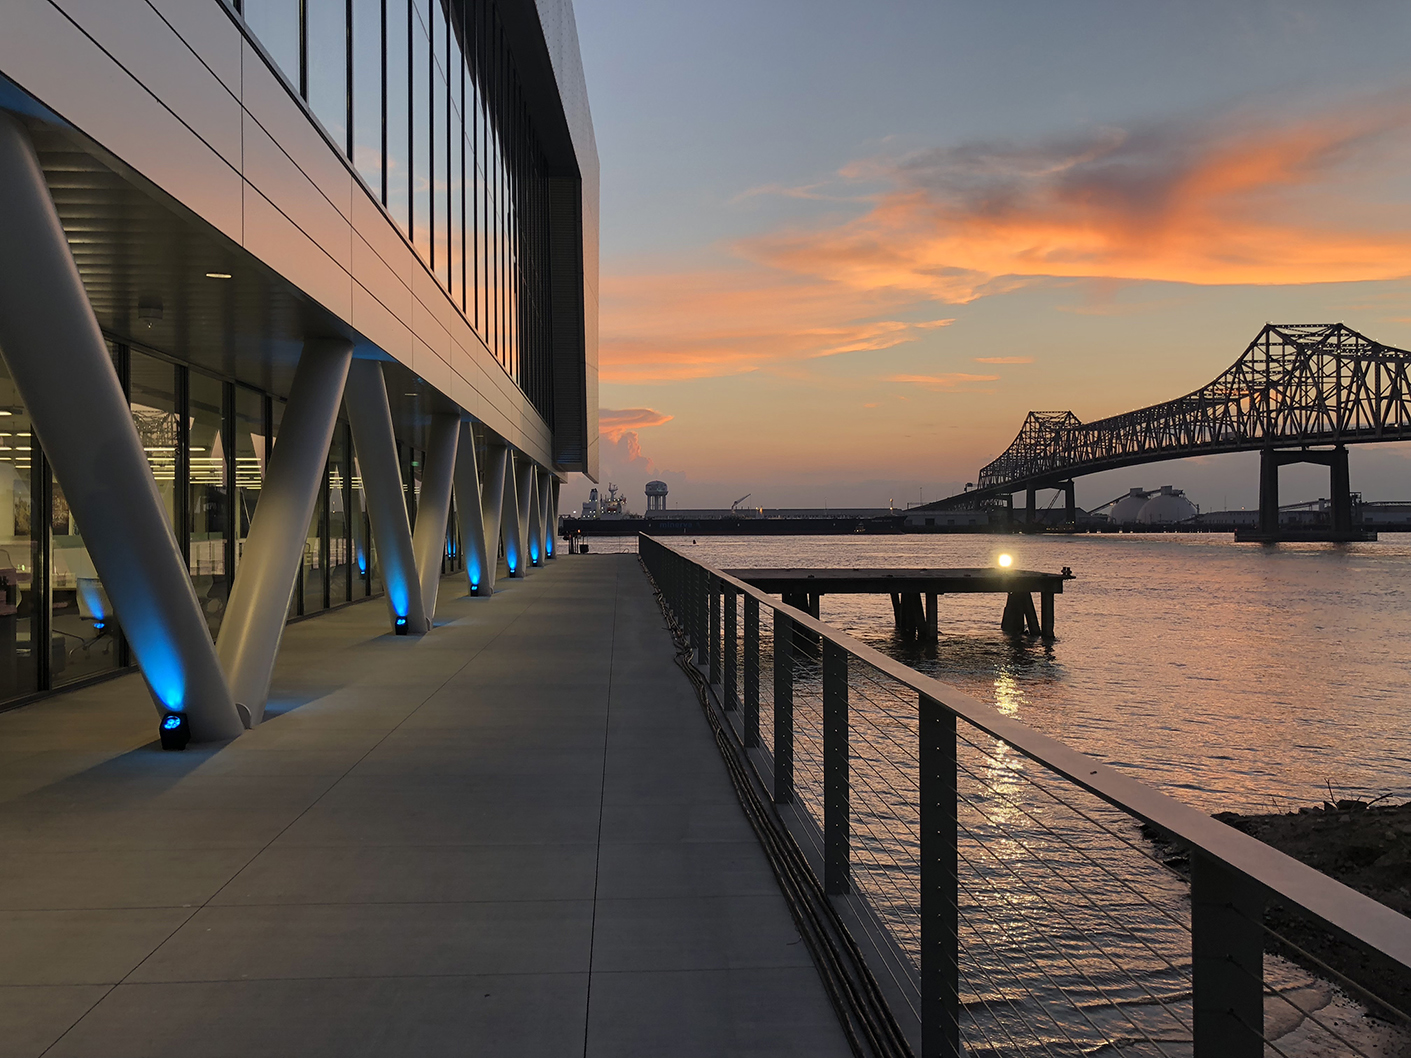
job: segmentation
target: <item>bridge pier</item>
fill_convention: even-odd
[[[1031,486],[1026,489],[1025,525],[1033,526],[1037,520],[1036,509],[1037,487]]]
[[[1071,479],[1063,482],[1059,486],[1065,494],[1065,524],[1072,526],[1076,524],[1076,495],[1075,482]]]
[[[1259,523],[1257,529],[1236,532],[1236,539],[1242,541],[1274,542],[1287,539],[1344,541],[1377,539],[1375,533],[1357,528],[1353,522],[1352,498],[1347,447],[1338,445],[1331,449],[1277,449],[1269,446],[1261,450]],[[1281,467],[1298,463],[1309,463],[1329,467],[1332,509],[1330,526],[1286,530],[1281,527],[1279,517],[1279,471]]]

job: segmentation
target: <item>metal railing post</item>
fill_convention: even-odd
[[[793,795],[793,620],[786,614],[775,608],[774,613],[773,699],[773,796],[776,804],[792,804]]]
[[[738,610],[734,588],[722,586],[722,605],[724,612],[723,664],[723,695],[725,711],[735,711],[738,706],[738,680],[739,670],[738,657],[739,653],[738,634]]]
[[[1195,1058],[1259,1058],[1264,1054],[1263,941],[1262,922],[1266,898],[1264,888],[1220,861],[1196,848],[1191,853],[1193,1016],[1193,1051]]]
[[[846,650],[826,637],[823,643],[823,778],[824,782],[825,894],[834,895],[848,893],[850,851],[849,786],[848,656]]]
[[[708,574],[707,581],[709,616],[709,684],[718,686],[721,682],[721,596],[722,586],[716,577]]]
[[[959,924],[957,743],[955,714],[930,697],[920,695],[918,744],[920,834],[921,1004],[922,1038],[921,1058],[959,1058],[962,1054],[959,1033]]]
[[[743,740],[746,748],[759,747],[759,668],[760,656],[759,633],[759,602],[754,596],[746,595],[744,599],[744,690],[743,694],[744,726]]]
[[[693,618],[692,630],[695,647],[695,660],[697,665],[705,665],[708,661],[708,642],[707,627],[708,623],[707,604],[707,575],[704,569],[693,563],[691,579],[692,612]]]

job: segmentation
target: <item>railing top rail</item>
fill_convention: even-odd
[[[736,591],[788,615],[795,624],[836,644],[856,657],[950,711],[974,727],[1010,745],[1019,752],[1126,813],[1174,835],[1184,843],[1215,858],[1369,948],[1411,967],[1411,919],[1240,831],[1101,762],[998,712],[954,687],[927,676],[798,609],[779,602],[762,591],[645,533],[638,537],[700,567]]]

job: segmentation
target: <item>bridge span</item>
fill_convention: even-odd
[[[1074,478],[1123,467],[1199,455],[1245,451],[1261,451],[1260,530],[1255,536],[1278,536],[1278,468],[1293,462],[1311,462],[1330,466],[1334,536],[1354,537],[1347,444],[1411,440],[1411,352],[1379,343],[1341,323],[1331,324],[1267,324],[1230,368],[1198,390],[1170,401],[1083,424],[1071,411],[1030,411],[1015,441],[1000,456],[982,468],[974,487],[920,509],[943,510],[1012,504],[1013,493],[1025,492],[1027,521],[1033,521],[1037,490],[1064,490],[1070,523],[1075,515]]]

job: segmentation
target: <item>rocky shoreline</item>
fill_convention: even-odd
[[[1228,812],[1216,814],[1215,818],[1232,826],[1405,915],[1411,916],[1411,802],[1395,805],[1341,800],[1287,814],[1252,815]],[[1269,928],[1400,1010],[1411,1012],[1411,971],[1331,936],[1326,929],[1277,902],[1269,908],[1265,918]],[[1270,950],[1317,972],[1314,962],[1291,947],[1272,941]]]

